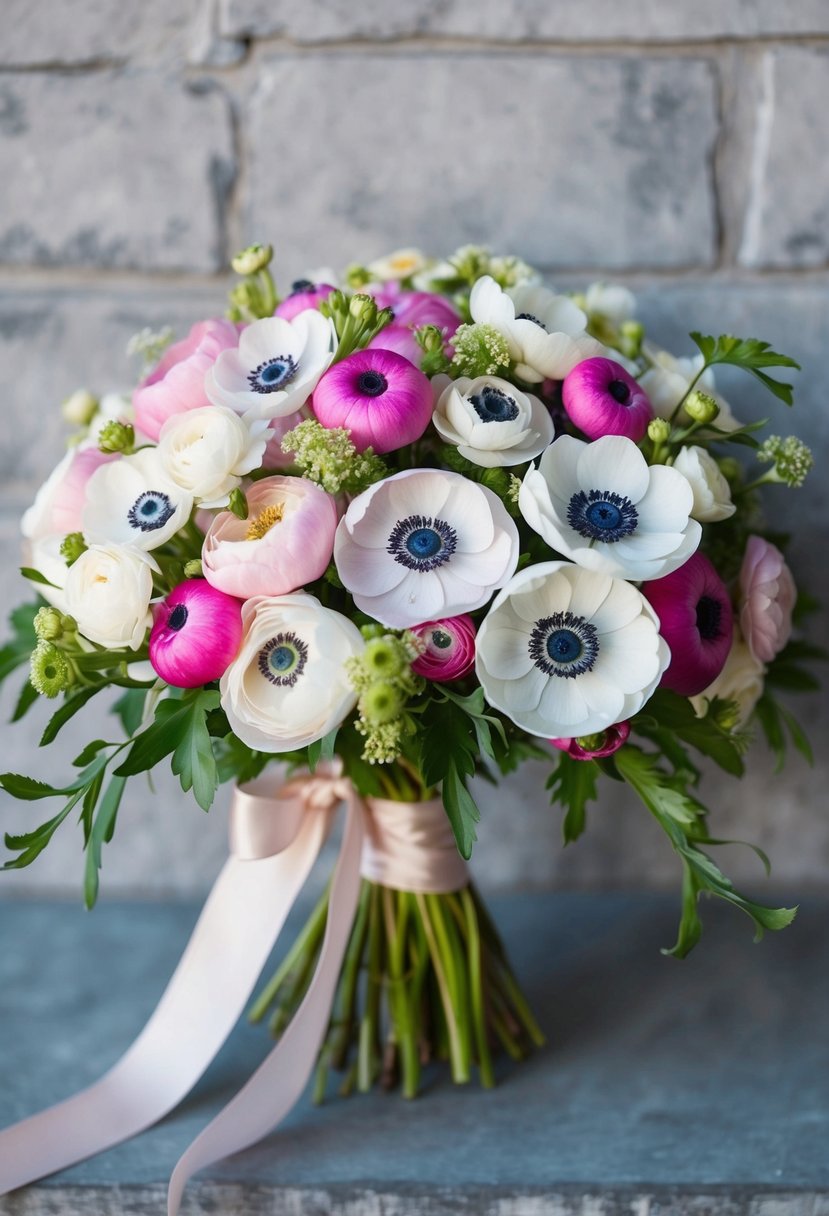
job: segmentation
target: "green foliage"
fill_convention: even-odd
[[[565,845],[577,840],[586,828],[586,805],[597,798],[597,782],[600,770],[593,760],[579,761],[565,753],[561,752],[555,769],[548,779],[545,787],[551,791],[551,801],[564,807],[563,836]]]
[[[9,616],[11,638],[0,650],[0,683],[21,666],[28,662],[37,642],[33,621],[44,600],[37,601],[16,607]]]
[[[480,812],[467,787],[467,779],[476,771],[479,746],[482,754],[494,757],[491,740],[491,727],[497,720],[483,713],[483,692],[479,688],[469,699],[451,693],[429,701],[423,711],[423,727],[420,737],[420,769],[427,786],[442,785],[444,803],[460,853],[466,860],[470,857],[476,837],[475,825],[480,820]]]
[[[689,700],[667,690],[659,689],[648,701],[645,711],[635,716],[631,723],[632,731],[655,742],[676,769],[684,769],[696,773],[695,767],[680,744],[684,743],[710,758],[729,774],[740,777],[744,771],[742,755],[750,741],[747,736],[727,730],[718,720],[717,705],[710,705],[706,717],[698,718]]]
[[[789,357],[771,350],[770,344],[754,339],[742,339],[729,335],[722,335],[716,338],[693,331],[690,336],[703,354],[706,366],[725,364],[743,369],[751,373],[777,398],[791,407],[793,403],[793,389],[791,385],[772,378],[763,369],[771,367],[782,367],[799,369],[800,365]]]
[[[151,769],[168,755],[172,755],[172,771],[179,776],[184,791],[192,789],[197,802],[205,810],[209,810],[218,784],[218,773],[211,739],[206,726],[206,714],[219,706],[218,691],[198,689],[186,692],[179,698],[168,697],[160,701],[156,708],[153,722],[133,740],[126,758],[115,771],[116,776],[127,777]]]
[[[615,754],[614,761],[618,773],[635,791],[667,835],[683,866],[682,910],[677,942],[667,953],[677,957],[685,957],[700,938],[702,929],[698,908],[699,894],[707,892],[725,900],[744,911],[753,921],[756,931],[755,940],[760,940],[765,930],[780,930],[794,919],[797,908],[771,908],[752,901],[741,895],[708,855],[698,846],[722,843],[709,836],[705,822],[705,809],[687,790],[687,779],[680,774],[669,775],[658,765],[658,757],[628,745]]]

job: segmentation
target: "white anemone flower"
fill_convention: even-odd
[[[427,265],[427,260],[425,256],[418,248],[403,248],[370,262],[366,268],[374,281],[401,281],[425,269]]]
[[[313,309],[303,311],[290,320],[280,317],[268,317],[253,322],[241,332],[238,348],[223,350],[205,376],[205,391],[210,401],[256,419],[270,419],[291,415],[304,405],[331,362],[336,345],[336,332],[332,321]]]
[[[711,425],[715,428],[729,432],[739,428],[741,424],[734,416],[728,402],[717,392],[713,370],[709,368],[696,379],[704,363],[703,354],[690,357],[676,357],[664,350],[652,347],[646,344],[643,351],[651,364],[638,381],[653,406],[655,416],[670,420],[680,401],[687,393],[692,384],[712,397],[719,404],[720,412]],[[692,421],[683,409],[678,419],[684,426]]]
[[[447,442],[457,447],[460,454],[472,463],[485,467],[507,466],[523,463],[536,457],[553,441],[554,425],[549,411],[537,397],[520,391],[508,381],[492,376],[481,376],[474,379],[463,377],[451,382],[447,377],[435,377],[432,383],[439,395],[433,417],[434,426]]]
[[[516,575],[497,596],[476,637],[476,672],[488,702],[529,733],[546,738],[571,737],[597,733],[637,712],[655,690],[670,659],[669,648],[659,634],[658,617],[640,592],[628,582],[582,569],[567,562],[551,562],[528,567]]]
[[[148,551],[165,543],[188,521],[193,505],[193,496],[168,476],[157,448],[147,448],[98,468],[88,480],[82,518],[84,538],[91,544],[114,543]]]
[[[216,508],[227,505],[231,491],[240,485],[242,476],[261,466],[268,441],[273,433],[267,426],[267,421],[243,418],[227,407],[206,406],[174,414],[163,424],[157,448],[164,471],[178,486],[187,491],[205,508]]]
[[[519,491],[519,507],[526,521],[555,550],[587,569],[637,581],[660,578],[678,568],[696,551],[702,537],[701,525],[690,516],[695,501],[690,483],[680,472],[663,465],[649,466],[636,444],[624,436],[603,436],[589,444],[566,435],[556,440],[541,457],[538,468],[530,467]]]
[[[356,704],[357,697],[346,672],[346,661],[362,652],[364,643],[360,632],[348,618],[323,606],[314,596],[301,592],[275,597],[253,597],[242,608],[243,636],[240,650],[220,681],[221,702],[233,732],[250,747],[270,754],[300,749],[321,738],[340,725]]]
[[[492,491],[456,473],[427,469],[406,470],[377,483],[354,499],[340,523],[335,537],[334,558],[340,579],[351,593],[358,608],[389,627],[403,629],[428,621],[458,615],[482,607],[515,571],[519,555],[518,531],[500,499]]]
[[[524,282],[505,292],[492,277],[487,275],[477,280],[472,289],[469,304],[472,321],[490,325],[506,338],[517,376],[528,383],[539,383],[548,378],[561,381],[577,364],[590,357],[607,355],[605,347],[586,333],[587,316],[568,296],[559,295],[540,285]]]

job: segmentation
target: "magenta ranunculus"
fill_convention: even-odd
[[[430,422],[433,408],[433,395],[429,379],[404,356],[385,349],[367,349],[357,351],[330,367],[322,377],[314,391],[312,401],[315,416],[325,428],[346,428],[359,452],[371,446],[379,454],[390,452],[411,443],[422,435]]]
[[[245,600],[257,596],[278,596],[288,594],[321,577],[331,560],[338,515],[335,500],[317,485],[306,478],[291,476],[273,476],[256,481],[246,492],[249,515],[244,521],[229,511],[217,514],[207,532],[202,551],[204,577],[216,588]]]
[[[604,357],[588,358],[575,366],[563,380],[562,395],[564,406],[572,422],[591,440],[607,435],[622,435],[636,442],[643,438],[654,413],[649,399],[638,383],[619,363]]]
[[[460,315],[448,299],[440,294],[426,292],[401,290],[397,283],[389,282],[376,286],[371,285],[363,290],[373,296],[379,308],[391,308],[394,314],[394,325],[416,329],[426,325],[433,325],[444,331],[446,337],[451,337],[461,323]]]
[[[220,678],[237,654],[242,638],[241,601],[214,588],[205,579],[192,579],[180,584],[160,603],[153,607],[154,622],[149,639],[149,658],[155,672],[170,685],[183,688],[193,688]]]
[[[756,534],[748,538],[739,578],[741,597],[740,624],[743,635],[754,657],[764,663],[770,663],[789,640],[792,627],[792,613],[797,596],[794,580],[781,552],[776,546]]]
[[[276,308],[275,315],[290,321],[301,312],[310,309],[317,309],[320,302],[327,298],[336,289],[328,283],[314,283],[309,280],[299,280],[293,284],[290,294],[284,298]]]
[[[466,613],[454,617],[431,621],[413,626],[410,631],[425,645],[425,650],[412,664],[412,670],[417,674],[434,682],[448,682],[462,677],[474,668],[476,630],[472,618]]]
[[[611,755],[622,747],[629,737],[631,728],[628,721],[623,721],[610,726],[595,738],[588,736],[550,739],[550,743],[558,749],[565,752],[573,759],[582,761],[600,758]]]
[[[733,612],[726,587],[709,559],[697,551],[686,563],[664,577],[643,583],[640,591],[651,604],[660,620],[660,632],[671,650],[671,661],[662,678],[661,685],[683,696],[693,696],[706,689],[720,673],[728,657],[733,635]]]
[[[157,441],[163,424],[174,414],[210,405],[204,389],[205,374],[222,351],[237,347],[239,334],[236,326],[225,319],[217,318],[195,323],[186,338],[169,347],[156,367],[139,385],[133,395],[136,428],[153,441]]]

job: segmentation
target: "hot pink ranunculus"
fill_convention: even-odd
[[[447,682],[461,678],[473,669],[475,661],[475,643],[476,631],[474,622],[468,614],[462,614],[454,617],[431,621],[411,627],[411,631],[426,646],[423,652],[412,664],[412,670],[417,674],[434,682]]]
[[[572,758],[578,760],[590,760],[608,756],[620,749],[630,736],[630,725],[628,721],[623,721],[606,728],[599,741],[595,745],[585,746],[585,736],[580,742],[578,738],[551,738],[550,743],[558,749],[566,752]]]
[[[155,672],[170,685],[182,688],[194,688],[220,678],[237,654],[242,636],[241,601],[216,589],[203,579],[192,579],[180,584],[160,603],[153,607],[154,622],[149,639],[149,658]]]
[[[85,502],[86,486],[93,473],[102,465],[121,458],[116,454],[105,454],[95,446],[71,449],[56,467],[38,492],[34,503],[24,514],[22,525],[23,534],[31,540],[49,535],[61,535],[82,530],[82,515]]]
[[[336,289],[328,283],[316,283],[306,280],[301,280],[294,284],[291,293],[283,299],[277,307],[274,315],[290,321],[301,312],[310,309],[317,309],[320,302],[328,297]]]
[[[278,596],[292,592],[319,578],[331,560],[338,515],[335,500],[309,479],[291,476],[274,476],[257,481],[246,492],[249,515],[244,521],[230,512],[220,512],[209,527],[202,550],[203,573],[211,585],[228,594],[246,600],[255,596]]]
[[[133,395],[136,428],[153,441],[157,441],[164,422],[174,414],[210,405],[204,389],[205,374],[222,351],[238,346],[238,328],[226,319],[217,318],[199,322],[193,325],[187,337],[169,347],[154,370],[140,383]]]
[[[752,535],[748,540],[739,578],[741,597],[740,624],[743,635],[753,655],[763,663],[769,663],[788,642],[792,627],[792,613],[797,595],[796,584],[780,550],[760,536]]]

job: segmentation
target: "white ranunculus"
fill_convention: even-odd
[[[304,405],[332,360],[337,341],[333,322],[314,309],[307,309],[290,320],[275,316],[260,319],[247,326],[241,333],[238,348],[223,350],[206,374],[204,383],[206,395],[213,404],[229,408],[252,419],[273,419],[293,414]]]
[[[93,544],[116,543],[147,551],[156,548],[171,538],[188,521],[193,505],[192,494],[178,486],[168,475],[163,465],[157,448],[146,448],[111,464],[102,465],[90,478],[86,488],[86,504],[83,511],[83,532],[87,541]]]
[[[640,378],[640,385],[647,395],[653,407],[655,416],[670,420],[680,400],[685,396],[704,363],[702,354],[690,357],[676,357],[668,352],[645,344],[644,352],[651,365]],[[733,415],[730,405],[716,390],[713,370],[709,367],[696,381],[695,386],[715,399],[721,411],[711,426],[724,431],[731,431],[739,428],[741,424]],[[680,416],[681,423],[686,426],[692,420],[683,410]]]
[[[149,605],[153,590],[152,575],[157,566],[152,558],[130,546],[114,544],[90,545],[67,571],[65,586],[66,611],[77,620],[80,633],[91,641],[106,648],[120,649],[126,647],[134,650],[140,647],[151,620]]]
[[[629,289],[621,285],[594,281],[588,288],[585,294],[585,308],[589,316],[600,316],[608,320],[616,327],[633,318],[636,308],[635,296]]]
[[[368,264],[366,268],[374,281],[399,281],[407,278],[425,269],[427,265],[427,259],[421,251],[415,248],[403,248],[395,251]]]
[[[673,467],[684,475],[691,485],[694,500],[691,516],[701,522],[717,522],[728,518],[734,514],[736,509],[731,500],[730,488],[714,457],[702,447],[693,445],[681,448],[673,463]]]
[[[242,476],[260,467],[268,440],[273,432],[267,429],[267,420],[245,420],[227,407],[207,406],[172,415],[163,426],[159,436],[158,451],[162,467],[169,478],[189,493],[204,507],[215,508],[227,505],[231,491],[240,485]]]
[[[603,436],[589,444],[564,434],[543,453],[538,468],[530,467],[519,491],[519,506],[524,519],[554,550],[587,569],[637,581],[660,578],[681,566],[696,550],[703,534],[699,523],[692,519],[693,495],[688,479],[674,469],[661,465],[649,466],[635,442],[622,436]]]
[[[488,702],[529,733],[549,739],[594,734],[633,716],[652,695],[670,659],[669,649],[660,635],[658,617],[640,592],[628,582],[582,569],[567,562],[552,562],[531,566],[516,574],[496,597],[476,636],[476,672]]]
[[[766,667],[754,655],[735,626],[731,649],[723,669],[713,682],[699,694],[689,699],[699,717],[706,715],[709,701],[717,698],[735,702],[738,708],[738,718],[734,729],[740,729],[745,726],[763,692]]]
[[[554,439],[554,427],[551,415],[543,403],[534,395],[522,393],[508,381],[490,376],[483,376],[473,379],[462,377],[452,382],[445,377],[435,377],[433,385],[440,393],[433,416],[433,422],[440,435],[449,443],[457,447],[460,454],[472,463],[486,467],[506,466],[524,463],[539,455]]]
[[[220,680],[221,702],[233,732],[247,745],[263,752],[280,753],[304,747],[338,727],[356,704],[356,694],[349,681],[345,665],[348,659],[359,654],[365,646],[360,632],[348,618],[323,606],[315,597],[299,592],[277,597],[253,597],[242,608],[243,638],[239,653]]]
[[[500,499],[492,491],[456,473],[432,469],[410,469],[377,482],[353,500],[338,526],[333,554],[340,579],[353,596],[357,608],[393,629],[405,629],[423,622],[458,615],[482,607],[513,574],[519,558],[519,532]]]
[[[469,304],[473,322],[490,325],[506,338],[517,376],[528,383],[539,383],[548,378],[561,380],[579,363],[588,358],[607,354],[605,347],[586,333],[587,317],[571,298],[554,293],[538,284],[522,283],[505,292],[491,276],[487,275],[477,280],[472,289]]]

